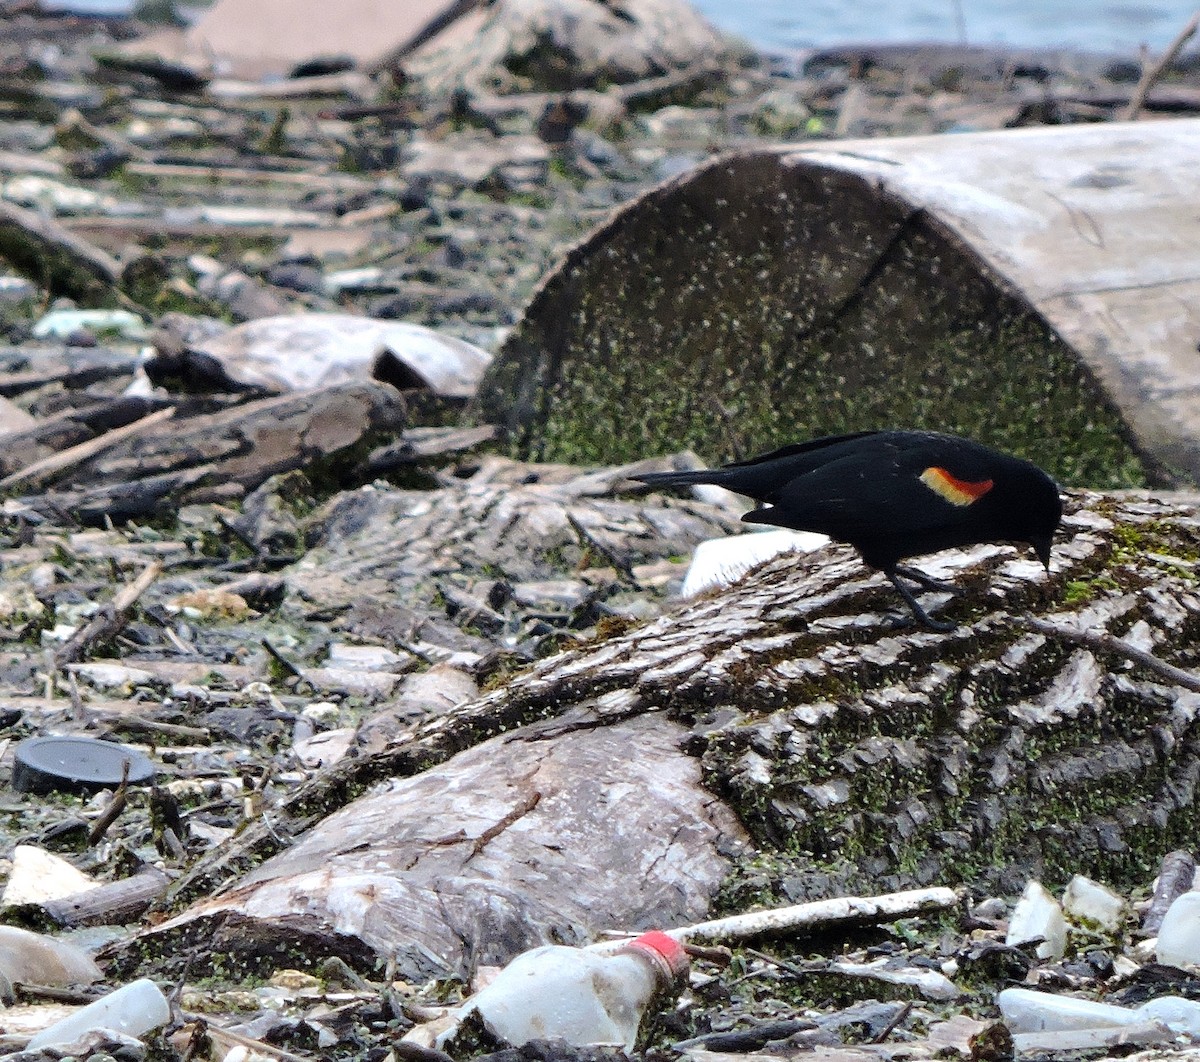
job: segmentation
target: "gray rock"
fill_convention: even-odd
[[[267,281],[275,286],[299,292],[320,293],[325,290],[325,279],[321,270],[312,266],[295,263],[283,263],[269,269],[266,274]]]
[[[302,514],[310,502],[311,485],[302,472],[294,471],[271,477],[247,495],[242,504],[241,512],[229,518],[229,524],[241,538],[261,552],[275,554],[289,554],[301,551],[303,543]]]

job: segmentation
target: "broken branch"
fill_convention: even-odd
[[[1157,82],[1164,72],[1176,58],[1186,43],[1200,28],[1200,10],[1198,10],[1168,47],[1158,61],[1144,70],[1123,117],[1128,121],[1134,120],[1141,111],[1150,88]]]
[[[55,664],[59,667],[80,660],[93,645],[111,638],[120,631],[128,620],[130,611],[145,591],[151,586],[162,572],[161,562],[154,561],[145,568],[134,581],[120,589],[109,604],[91,617],[87,624],[77,630],[71,637],[55,654]]]
[[[0,479],[0,488],[5,488],[30,480],[39,481],[83,462],[124,440],[140,433],[173,417],[175,407],[167,407],[120,427],[37,461]]]
[[[1025,616],[1020,620],[1031,629],[1046,636],[1058,638],[1095,651],[1118,655],[1146,668],[1171,684],[1180,686],[1193,692],[1200,692],[1200,677],[1170,664],[1126,641],[1107,633],[1098,633],[1059,625],[1031,616]]]
[[[668,935],[683,942],[697,938],[729,940],[741,940],[772,933],[792,933],[850,925],[891,922],[899,919],[951,909],[958,905],[959,897],[955,890],[943,886],[925,889],[911,890],[871,897],[842,897],[718,919],[668,931]]]

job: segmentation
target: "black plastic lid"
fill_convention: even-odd
[[[17,791],[41,794],[57,791],[85,794],[117,786],[121,782],[124,762],[129,762],[128,782],[132,785],[148,784],[155,776],[155,767],[144,754],[122,745],[83,737],[51,737],[32,738],[22,742],[15,748],[11,787]]]

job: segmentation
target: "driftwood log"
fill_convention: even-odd
[[[1200,524],[1196,498],[1072,496],[1050,574],[1009,546],[984,546],[927,559],[925,569],[968,590],[941,610],[959,628],[945,635],[906,626],[891,590],[844,546],[771,560],[730,588],[692,601],[649,624],[546,659],[484,696],[409,729],[379,754],[337,762],[193,868],[174,890],[174,904],[205,898],[125,949],[121,961],[135,965],[145,950],[180,953],[179,940],[214,940],[250,959],[276,954],[302,929],[306,946],[354,958],[400,952],[425,939],[451,968],[490,948],[486,918],[463,919],[464,877],[493,892],[504,882],[506,912],[535,910],[544,935],[636,928],[646,915],[640,865],[593,867],[596,837],[653,834],[664,796],[651,766],[670,763],[669,824],[694,804],[688,785],[703,793],[705,812],[694,821],[727,873],[703,878],[702,895],[655,896],[653,913],[661,926],[732,909],[864,889],[964,883],[977,890],[1018,891],[1032,875],[1055,885],[1078,871],[1121,885],[1150,880],[1163,854],[1192,837],[1200,772],[1200,696],[1169,676],[1191,683],[1200,663]],[[593,774],[566,771],[568,751],[608,739],[619,762],[588,753],[579,759],[624,794],[620,810],[598,827],[586,804],[599,798]],[[652,872],[686,864],[699,834],[692,830],[664,838]],[[480,868],[505,848],[520,856],[498,879]],[[1079,632],[1113,635],[1089,647],[1077,644]],[[448,887],[428,878],[428,864],[441,863]],[[405,778],[364,796],[370,785]]]
[[[1200,323],[1195,249],[1200,233],[1180,203],[1194,201],[1198,187],[1191,149],[1200,121],[1109,123],[938,136],[811,142],[717,159],[631,200],[551,269],[498,353],[478,393],[481,420],[508,428],[522,452],[538,459],[618,462],[688,444],[709,461],[764,451],[804,438],[900,424],[962,434],[1023,454],[1065,483],[1103,488],[1200,484],[1200,377],[1194,344]],[[1118,147],[1135,165],[1115,176],[1107,170]]]
[[[68,410],[46,418],[26,430],[6,436],[4,450],[0,457],[0,476],[11,475],[51,455],[95,438],[99,435],[134,422],[165,405],[165,400],[135,396],[120,396]]]
[[[274,474],[302,467],[313,476],[326,475],[343,482],[337,469],[365,463],[368,453],[380,444],[391,442],[406,423],[404,396],[388,385],[367,381],[257,400],[216,413],[172,420],[134,437],[114,436],[110,447],[100,438],[89,445],[87,459],[58,472],[57,490],[21,499],[31,509],[56,516],[71,515],[82,522],[92,524],[158,515],[182,502],[239,498]]]
[[[169,882],[168,875],[154,867],[147,867],[133,875],[100,885],[82,892],[48,901],[43,906],[47,915],[58,925],[71,928],[87,925],[113,924],[135,918],[165,891]]]
[[[88,302],[115,302],[122,267],[113,257],[70,232],[53,219],[11,203],[0,201],[0,257],[26,275],[44,285],[48,290]]]

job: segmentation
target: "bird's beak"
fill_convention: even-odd
[[[1035,550],[1036,554],[1043,564],[1047,571],[1049,571],[1052,542],[1052,536],[1044,536],[1046,537],[1037,538],[1030,540]]]

